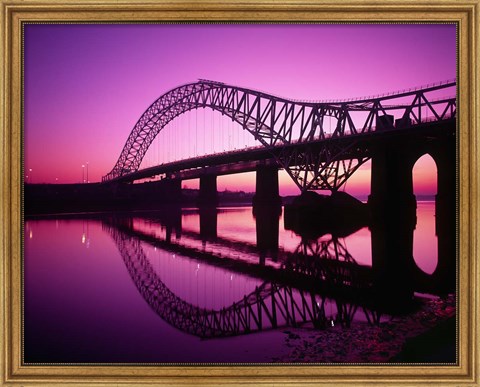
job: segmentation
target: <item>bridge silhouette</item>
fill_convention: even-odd
[[[334,192],[341,188],[362,164],[371,159],[371,190],[368,200],[368,207],[371,217],[369,224],[372,235],[373,282],[393,298],[406,299],[413,293],[413,288],[405,287],[404,278],[411,278],[414,265],[412,254],[413,234],[416,224],[416,200],[413,190],[412,170],[417,160],[426,153],[432,157],[437,166],[437,188],[435,218],[438,241],[439,264],[431,278],[435,285],[448,292],[455,288],[456,254],[456,96],[446,95],[457,85],[454,80],[379,96],[347,100],[311,102],[286,99],[262,92],[206,80],[202,80],[172,89],[160,97],[142,115],[128,137],[120,156],[111,172],[102,178],[104,183],[117,184],[159,175],[172,188],[167,192],[174,197],[180,197],[182,180],[200,177],[200,205],[216,205],[216,176],[223,174],[255,170],[257,175],[256,184],[256,203],[272,204],[279,198],[278,181],[278,169],[285,169],[302,193],[311,190],[329,190]],[[140,169],[141,163],[151,144],[169,122],[188,111],[209,108],[239,124],[240,129],[250,133],[260,146],[166,162],[149,168]],[[333,132],[325,126],[326,118],[334,119]],[[152,236],[135,234],[145,240]]]
[[[443,95],[457,85],[455,80],[448,81],[408,90],[372,97],[343,100],[313,102],[292,100],[258,91],[207,80],[201,80],[175,88],[159,97],[142,115],[132,130],[114,167],[102,180],[106,182],[133,181],[158,175],[171,179],[180,180],[200,177],[208,181],[208,175],[215,177],[222,174],[255,170],[267,161],[275,173],[278,168],[284,169],[302,192],[309,190],[338,190],[363,163],[377,155],[377,150],[389,142],[408,139],[410,143],[424,139],[441,138],[453,134],[455,129],[456,97]],[[172,120],[188,111],[209,108],[229,118],[254,137],[259,147],[183,159],[148,168],[139,169],[143,159],[153,141]],[[327,129],[324,121],[328,117],[335,121],[333,131]],[[205,183],[206,189],[210,195],[216,183]]]

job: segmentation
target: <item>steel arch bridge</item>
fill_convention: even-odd
[[[296,327],[311,321],[316,328],[327,328],[334,317],[328,315],[326,305],[327,298],[311,292],[298,290],[298,297],[294,293],[295,289],[289,286],[266,281],[242,299],[229,306],[216,310],[207,309],[193,305],[174,294],[163,282],[156,272],[143,250],[140,239],[129,236],[112,225],[105,225],[115,242],[130,275],[139,292],[152,309],[165,321],[174,327],[184,332],[203,338],[225,337],[245,334],[288,326]],[[359,306],[355,304],[337,300],[335,322],[344,326],[349,326],[355,315]],[[380,321],[381,313],[363,305],[362,309],[368,322],[376,324]]]
[[[156,137],[168,123],[180,115],[194,109],[209,108],[229,117],[250,133],[267,149],[276,150],[272,155],[279,167],[285,169],[302,192],[308,190],[338,190],[359,167],[371,157],[367,155],[355,155],[346,159],[342,156],[355,146],[355,140],[377,130],[400,130],[431,121],[439,122],[453,119],[456,114],[456,96],[435,98],[435,91],[456,87],[456,79],[442,82],[419,88],[372,97],[345,100],[314,102],[300,101],[279,97],[262,92],[208,80],[200,80],[173,89],[159,97],[142,115],[131,132],[113,169],[102,178],[103,182],[114,181],[124,176],[138,171],[145,154]],[[351,135],[353,140],[347,145],[333,141],[319,150],[285,145],[306,144],[313,141],[334,139]],[[333,132],[327,132],[324,123],[325,117],[332,117],[337,121]]]

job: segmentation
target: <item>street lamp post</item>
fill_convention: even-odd
[[[88,172],[89,161],[88,163],[87,161],[86,166],[86,180],[87,184],[89,183]]]
[[[82,164],[82,184],[85,183],[85,165]]]
[[[30,167],[29,171],[29,175],[30,183],[33,184],[33,181],[32,170]]]

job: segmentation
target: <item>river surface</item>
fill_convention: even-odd
[[[263,219],[254,216],[251,207],[217,209],[201,213],[196,209],[186,209],[168,214],[147,212],[120,216],[104,215],[31,219],[25,221],[24,272],[24,362],[29,363],[267,363],[285,351],[285,333],[292,327],[311,329],[348,329],[355,324],[379,324],[391,318],[391,312],[380,311],[368,297],[372,281],[372,236],[368,227],[361,228],[346,237],[323,235],[317,238],[305,238],[284,227],[283,214],[273,214]],[[413,236],[413,257],[418,270],[428,276],[435,272],[438,260],[434,202],[419,202],[417,206],[417,223]]]

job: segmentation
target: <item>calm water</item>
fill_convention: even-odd
[[[352,324],[372,324],[390,318],[388,312],[379,312],[367,296],[376,279],[372,271],[372,236],[367,226],[342,239],[328,234],[315,239],[306,239],[283,227],[283,215],[255,218],[250,207],[220,209],[202,213],[194,209],[169,214],[148,212],[119,217],[108,216],[91,218],[31,220],[25,221],[25,296],[24,313],[25,363],[136,362],[229,362],[267,362],[284,350],[284,331],[293,325],[325,329],[339,324],[346,329]],[[435,234],[434,202],[418,203],[416,228],[413,234],[413,255],[417,270],[428,277],[437,267],[437,238]]]

